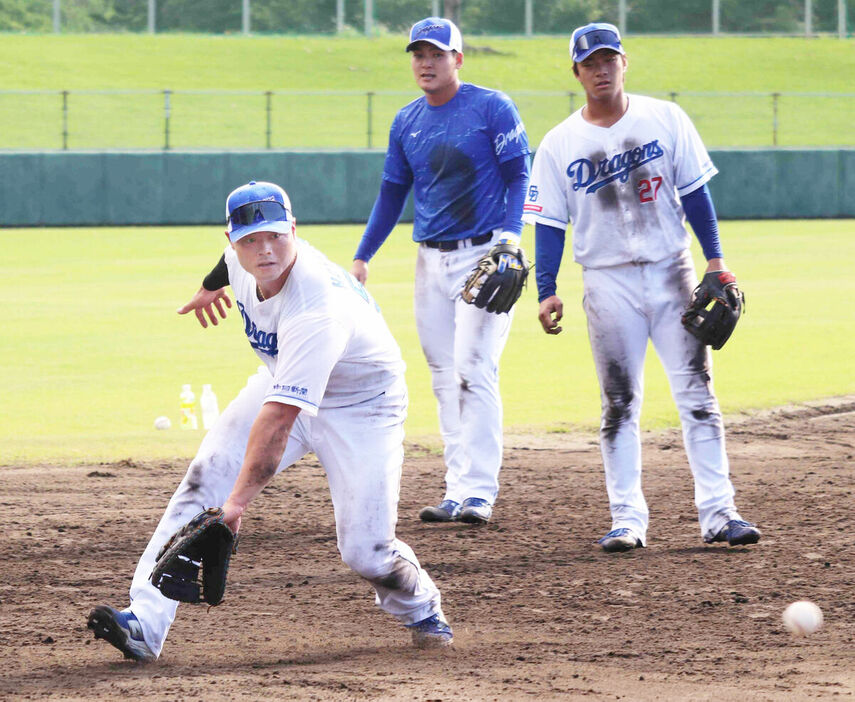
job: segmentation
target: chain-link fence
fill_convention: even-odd
[[[0,0],[0,31],[53,32],[165,32],[306,34],[356,32],[370,34],[386,31],[402,32],[417,20],[430,14],[448,16],[458,21],[465,34],[565,34],[588,21],[608,21],[618,24],[624,33],[748,33],[803,34],[828,33],[847,37],[850,18],[855,17],[855,0],[646,0],[204,0],[12,0]]]
[[[317,149],[386,148],[388,127],[399,108],[418,94],[398,91],[145,91],[0,91],[0,150],[161,149]],[[795,146],[802,147],[855,146],[852,115],[855,110],[855,93],[672,92],[653,95],[677,102],[688,112],[708,147]],[[584,94],[571,92],[514,91],[510,93],[521,112],[532,144],[537,145],[545,133],[584,102]]]

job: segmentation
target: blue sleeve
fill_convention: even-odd
[[[522,210],[526,195],[530,174],[530,163],[527,155],[521,155],[499,164],[500,173],[507,189],[506,212],[502,231],[508,231],[521,236],[523,226],[522,217]]]
[[[706,260],[723,257],[719,236],[718,225],[716,214],[707,184],[681,197],[681,202],[687,218],[701,246]]]
[[[537,223],[535,227],[535,245],[536,279],[538,291],[538,302],[556,294],[556,280],[562,258],[565,240],[565,230],[541,223]]]
[[[374,205],[364,233],[354,256],[354,260],[359,259],[367,262],[375,255],[394,227],[400,217],[411,185],[400,184],[384,179],[381,184],[380,191]]]
[[[495,156],[499,163],[513,159],[521,155],[527,155],[531,153],[525,128],[516,106],[508,96],[500,92],[496,92],[492,104],[494,109],[489,120],[489,129]]]
[[[413,180],[413,172],[402,147],[400,136],[401,122],[400,112],[395,118],[390,128],[387,151],[385,157],[383,175],[384,179],[401,184],[411,184]]]

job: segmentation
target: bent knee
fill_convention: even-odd
[[[359,575],[374,585],[392,590],[411,592],[415,590],[419,576],[417,567],[412,563],[404,558],[396,551],[391,550],[387,544],[377,544],[371,547],[352,547],[346,548],[340,547],[341,556],[344,563]]]
[[[178,492],[195,498],[208,506],[218,506],[224,498],[220,494],[223,490],[230,491],[236,474],[230,467],[228,458],[213,454],[208,456],[194,458],[189,467],[181,483]]]

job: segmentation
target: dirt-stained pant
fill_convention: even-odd
[[[421,566],[411,548],[395,536],[403,451],[403,426],[407,404],[406,387],[402,380],[379,397],[351,407],[321,409],[315,418],[303,413],[298,414],[278,470],[286,468],[313,450],[327,474],[335,516],[338,547],[343,561],[373,585],[377,604],[404,624],[413,624],[441,610],[440,592]],[[164,597],[148,580],[159,549],[176,530],[204,508],[221,505],[230,493],[242,465],[250,431],[272,379],[263,365],[226,409],[203,440],[197,454],[169,504],[137,566],[130,591],[132,611],[140,621],[147,645],[159,656],[179,603]],[[240,553],[232,562],[232,574],[240,572]]]
[[[454,251],[445,251],[420,245],[416,264],[414,310],[420,342],[432,376],[433,391],[438,403],[439,425],[444,444],[446,498],[459,502],[475,496],[493,504],[499,491],[499,474],[503,458],[502,403],[499,388],[499,361],[509,334],[513,313],[501,314],[489,313],[463,301],[460,294],[467,276],[493,245],[493,241],[479,246],[466,246]]]
[[[589,336],[601,389],[602,412],[600,436],[613,529],[627,527],[645,544],[648,524],[648,510],[641,486],[641,449],[639,424],[643,394],[643,369],[649,338],[652,342],[666,372],[682,425],[684,443],[695,484],[694,495],[703,538],[711,538],[731,519],[740,519],[733,500],[734,492],[729,476],[722,418],[712,385],[710,351],[682,327],[681,314],[697,281],[691,255],[687,251],[655,263],[628,264],[604,268],[583,268],[584,308],[587,315]]]

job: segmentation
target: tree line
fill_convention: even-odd
[[[332,33],[336,31],[336,0],[251,0],[251,25],[253,33]],[[156,27],[158,32],[239,33],[242,26],[242,0],[156,0]],[[145,32],[148,27],[148,0],[61,0],[61,24],[63,32]],[[636,33],[709,33],[711,26],[712,0],[627,0],[627,30]],[[804,0],[720,0],[721,32],[798,32],[804,29]],[[439,3],[441,12],[458,20],[464,34],[522,34],[525,26],[525,0],[444,0]],[[590,21],[618,22],[618,0],[532,0],[534,33],[567,34],[575,27]],[[0,0],[0,31],[53,32],[53,0]],[[415,21],[429,14],[432,6],[431,0],[373,0],[375,26],[380,31],[404,31]],[[814,29],[832,31],[836,28],[837,0],[812,0]],[[344,0],[345,22],[356,33],[364,27],[365,0]],[[855,0],[847,0],[849,18],[855,17]]]

